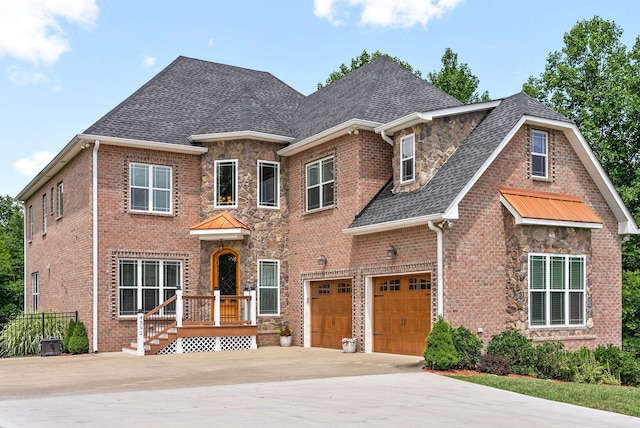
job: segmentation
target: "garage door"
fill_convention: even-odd
[[[374,295],[373,348],[375,352],[380,352],[410,355],[422,355],[426,345],[426,337],[430,331],[431,307],[431,278],[430,274],[377,278],[374,282]]]
[[[311,347],[341,348],[341,338],[352,336],[352,285],[350,280],[333,280],[333,281],[311,282]]]

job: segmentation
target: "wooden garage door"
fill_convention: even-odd
[[[430,274],[378,278],[374,280],[374,295],[373,346],[374,351],[410,355],[422,355],[426,345],[426,337],[430,331],[431,307],[431,278]]]
[[[352,289],[351,280],[333,280],[333,281],[311,282],[311,347],[341,348],[341,338],[352,336]]]

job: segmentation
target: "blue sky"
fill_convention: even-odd
[[[544,69],[548,53],[562,49],[564,36],[577,22],[597,15],[616,22],[624,31],[623,42],[630,48],[640,33],[640,2],[633,0],[540,0],[530,1],[508,0],[188,0],[0,0],[0,195],[17,195],[60,149],[180,55],[269,72],[303,94],[309,94],[333,71],[363,51],[387,53],[406,61],[424,74],[441,68],[441,58],[447,46],[452,49],[480,80],[480,91],[487,90],[492,98],[501,98],[520,91],[528,76],[539,76]]]

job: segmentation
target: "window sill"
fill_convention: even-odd
[[[533,176],[532,174],[531,179],[534,181],[550,183],[554,182],[553,181],[551,178],[547,177]]]
[[[337,208],[337,205],[335,204],[329,206],[316,209],[310,211],[306,211],[302,214],[305,215],[309,215],[314,214],[320,212],[332,210],[332,209]]]
[[[175,215],[176,214],[170,213],[159,212],[143,211],[139,211],[129,210],[129,213],[133,215],[148,215],[162,217],[174,217]]]

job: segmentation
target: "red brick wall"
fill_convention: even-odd
[[[506,328],[505,315],[506,300],[505,291],[506,275],[505,266],[507,259],[502,205],[499,200],[499,186],[577,195],[604,220],[604,228],[592,230],[592,273],[591,277],[593,294],[585,297],[593,302],[593,327],[583,329],[585,340],[580,340],[579,334],[574,334],[564,343],[570,348],[610,343],[620,346],[621,336],[620,306],[621,302],[621,258],[620,243],[615,218],[566,138],[560,131],[551,132],[550,139],[553,148],[551,181],[533,180],[528,176],[528,155],[527,128],[523,127],[515,136],[462,201],[459,207],[459,220],[455,221],[453,229],[444,229],[445,259],[444,315],[454,326],[463,325],[475,332],[479,326],[484,330],[483,337],[485,341]],[[548,339],[565,336],[564,331],[555,331]]]
[[[25,257],[26,273],[25,281],[27,310],[32,310],[31,274],[38,271],[40,280],[40,299],[39,306],[41,310],[56,312],[78,311],[80,320],[84,322],[90,334],[92,325],[92,315],[91,308],[92,294],[91,283],[92,250],[91,195],[92,190],[91,169],[91,148],[81,152],[25,202],[25,218],[28,226],[28,214],[29,206],[33,206],[33,240],[27,240]],[[57,185],[63,181],[64,191],[63,216],[57,217]],[[43,234],[42,194],[47,193],[47,232]],[[51,211],[51,196],[54,200],[53,213]]]
[[[200,191],[201,177],[200,156],[101,145],[98,156],[99,192],[99,330],[99,351],[116,351],[135,339],[135,319],[118,316],[117,261],[120,257],[183,260],[183,287],[185,294],[195,294],[198,282],[200,241],[189,233],[189,227],[200,221]],[[129,209],[129,190],[128,186],[129,166],[131,162],[171,166],[173,182],[173,214],[167,215],[132,213]]]

